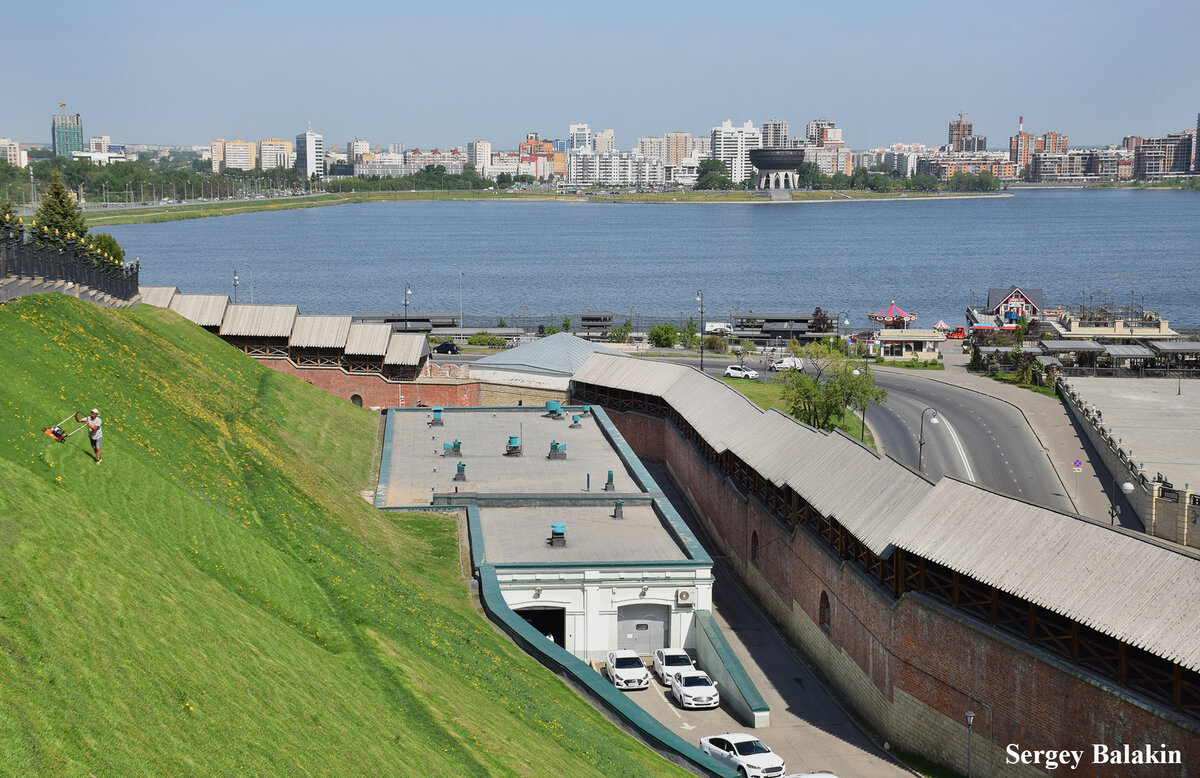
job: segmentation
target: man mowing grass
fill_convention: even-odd
[[[89,431],[89,437],[95,456],[96,463],[99,464],[102,460],[101,454],[102,438],[102,422],[97,408],[93,408],[90,415],[85,419],[80,418],[78,413],[75,414],[75,421],[87,424]]]

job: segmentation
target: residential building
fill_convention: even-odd
[[[958,119],[949,123],[947,150],[955,152],[979,152],[986,151],[986,136],[978,136],[973,134],[973,122],[963,121],[962,116],[966,114],[960,114]]]
[[[81,117],[79,113],[72,115],[66,113],[65,104],[62,104],[62,113],[52,115],[52,150],[55,156],[68,157],[75,151],[83,151],[87,148],[84,143],[82,129]]]
[[[765,148],[784,148],[788,146],[788,139],[789,127],[788,122],[774,118],[763,122],[762,127],[762,146]]]
[[[352,141],[348,141],[346,149],[346,161],[351,164],[359,161],[362,155],[370,153],[370,146],[368,141],[359,139],[357,134]]]
[[[434,165],[446,165],[446,172],[461,173],[462,167],[468,160],[467,149],[463,146],[457,146],[444,150],[439,149],[423,150],[417,148],[404,152],[404,159],[406,164],[419,166]]]
[[[490,164],[492,151],[490,142],[486,140],[476,140],[468,143],[467,148],[467,162],[473,165],[480,176],[485,175],[484,171]]]
[[[839,146],[824,146],[798,145],[794,142],[801,139],[793,139],[793,148],[801,148],[805,150],[804,161],[814,163],[824,175],[832,175],[838,173],[849,175],[853,172],[854,162],[854,155],[852,151]]]
[[[387,153],[392,154],[403,154],[404,150],[404,145],[401,143],[389,143]]]
[[[638,153],[651,158],[657,158],[666,162],[668,159],[668,141],[666,137],[647,137],[639,138],[637,147]]]
[[[111,141],[110,136],[105,135],[90,138],[89,141],[87,150],[93,152],[99,152],[108,153]]]
[[[660,157],[667,166],[680,166],[685,158],[693,156],[693,152],[696,150],[695,141],[689,133],[674,131],[663,134],[666,145],[666,151],[664,156]]]
[[[608,152],[583,151],[571,152],[568,158],[568,182],[574,184],[604,186],[663,186],[666,182],[665,168],[660,159],[647,157],[635,152],[621,152],[613,150]]]
[[[490,159],[485,167],[481,170],[481,174],[489,178],[494,178],[503,173],[507,173],[512,176],[518,175],[520,171],[520,152],[506,151],[498,151],[490,153]]]
[[[224,169],[226,140],[222,138],[214,141],[210,145],[210,154],[211,172],[218,173]]]
[[[902,176],[906,178],[910,178],[916,174],[917,164],[919,156],[916,152],[894,151],[889,150],[883,153],[882,164],[886,165],[890,170],[898,172]]]
[[[1164,178],[1182,175],[1191,172],[1196,133],[1190,131],[1182,131],[1159,138],[1144,138],[1133,153],[1133,176],[1140,180],[1160,180]]]
[[[752,175],[753,168],[749,160],[749,150],[762,147],[762,135],[750,120],[739,126],[734,126],[731,120],[726,119],[720,127],[714,127],[711,132],[712,158],[724,162],[732,180],[740,183]]]
[[[20,149],[19,143],[11,139],[5,138],[0,138],[0,159],[12,165],[24,168],[28,165],[27,151]]]
[[[594,134],[593,139],[593,150],[599,153],[609,152],[615,150],[615,133],[613,129],[605,129]]]
[[[282,168],[293,168],[295,164],[295,156],[292,142],[273,137],[259,142],[259,159],[260,165],[263,170]]]
[[[1076,149],[1063,153],[1038,152],[1033,155],[1027,177],[1032,181],[1041,182],[1069,181],[1108,180],[1128,179],[1132,175],[1134,154],[1122,148],[1110,147],[1106,149]]]
[[[1068,139],[1066,135],[1051,131],[1042,136],[1035,136],[1032,132],[1023,131],[1023,116],[1017,134],[1010,137],[1009,159],[1014,163],[1018,175],[1022,174],[1029,165],[1033,155],[1039,152],[1054,154],[1066,153],[1068,145]]]
[[[915,175],[932,175],[941,180],[948,180],[958,173],[977,174],[988,173],[1001,180],[1010,180],[1016,177],[1016,164],[1002,152],[944,152],[919,156],[917,160]]]
[[[295,145],[296,158],[295,169],[305,178],[310,179],[314,177],[320,178],[325,175],[325,160],[323,136],[312,131],[310,122],[305,133],[296,136]]]
[[[593,150],[592,138],[592,134],[588,125],[584,124],[573,124],[569,126],[569,150],[589,151]]]
[[[822,147],[843,146],[842,130],[836,127],[835,123],[823,117],[809,121],[806,126],[805,139],[808,145]],[[793,146],[798,145],[793,142]]]
[[[225,170],[230,168],[242,170],[251,170],[257,168],[256,147],[255,142],[248,142],[240,140],[233,140],[225,142],[224,155],[224,163],[221,169]]]
[[[519,145],[520,165],[529,167],[532,171],[531,175],[540,180],[553,177],[555,170],[555,152],[551,141],[542,141],[537,133],[529,133],[524,141]]]
[[[702,159],[712,159],[712,149],[713,149],[711,136],[699,136],[691,138],[691,153],[687,156],[693,156]]]
[[[664,171],[667,183],[679,186],[689,187],[694,186],[698,178],[698,168],[701,161],[698,157],[686,157],[681,159],[678,165],[664,165]]]

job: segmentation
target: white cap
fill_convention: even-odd
[[[91,412],[93,414],[97,414],[97,416],[99,412],[97,408],[93,408]]]

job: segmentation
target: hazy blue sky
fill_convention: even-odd
[[[1066,132],[1072,146],[1118,142],[1124,134],[1155,135],[1194,126],[1200,106],[1200,56],[1189,42],[1200,25],[1200,2],[904,2],[681,2],[511,3],[493,2],[397,3],[362,0],[347,3],[279,2],[145,3],[116,0],[103,3],[22,4],[7,11],[0,65],[5,87],[0,109],[0,136],[48,143],[50,118],[60,99],[82,115],[85,136],[108,134],[114,142],[205,144],[215,138],[295,137],[309,119],[329,144],[342,145],[355,134],[373,143],[402,142],[407,148],[455,145],[484,137],[496,148],[514,148],[529,130],[550,138],[565,136],[570,122],[615,129],[618,148],[633,147],[638,137],[676,130],[705,133],[723,120],[785,118],[796,134],[811,117],[827,116],[843,128],[846,144],[860,149],[898,141],[944,144],[947,124],[961,108],[992,148],[1005,147],[1022,114],[1028,130]]]

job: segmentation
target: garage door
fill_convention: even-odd
[[[650,655],[657,649],[667,647],[668,627],[671,606],[648,604],[635,604],[619,607],[617,612],[618,624],[618,635],[617,648],[634,650],[641,655]]]

